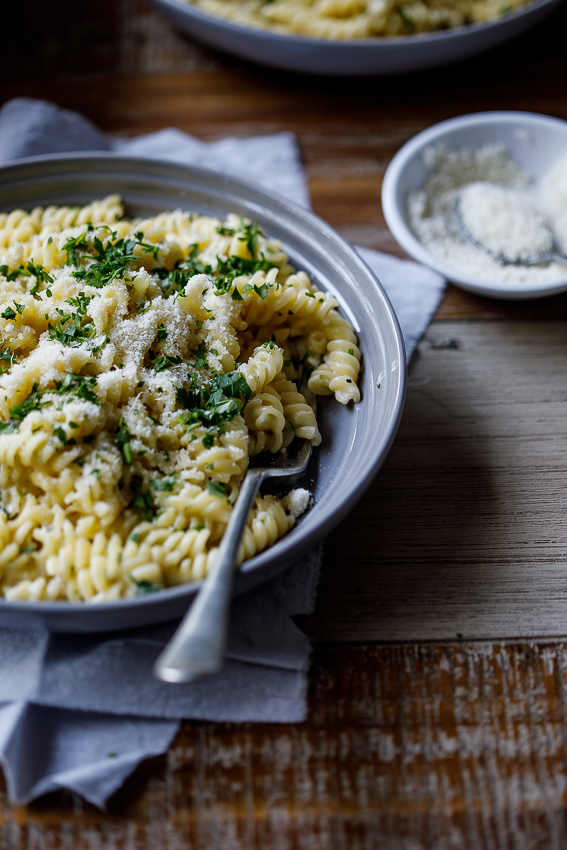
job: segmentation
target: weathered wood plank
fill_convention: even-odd
[[[532,850],[560,850],[567,842],[565,807],[567,799],[566,719],[567,643],[546,643],[319,647],[315,656],[308,723],[297,725],[186,723],[167,756],[141,768],[112,802],[109,814],[102,814],[62,793],[33,804],[27,811],[10,808],[2,797],[0,804],[0,846],[5,850],[142,850],[218,849],[336,850]]]
[[[328,539],[317,610],[309,631],[316,640],[391,640],[454,639],[457,632],[471,638],[562,635],[567,624],[567,479],[567,327],[566,323],[450,322],[432,325],[411,368],[407,402],[399,433],[385,465],[354,511]]]

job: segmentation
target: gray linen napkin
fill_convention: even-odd
[[[152,663],[175,628],[175,623],[111,635],[83,636],[58,635],[0,629],[0,760],[5,772],[11,801],[24,803],[57,788],[68,788],[101,807],[141,760],[166,751],[183,717],[220,721],[300,722],[306,715],[306,679],[310,650],[309,641],[290,618],[313,611],[321,555],[319,549],[277,578],[235,600],[231,624],[227,667],[221,677],[194,685],[167,685],[152,677]],[[173,128],[130,140],[108,138],[82,116],[42,101],[21,98],[8,102],[0,112],[0,164],[27,156],[66,151],[112,151],[202,165],[261,185],[307,208],[309,196],[294,137],[289,133],[246,139],[227,139],[207,144]],[[359,253],[381,280],[399,316],[409,357],[443,294],[445,281],[432,271],[361,247]]]

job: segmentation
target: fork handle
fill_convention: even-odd
[[[238,549],[247,523],[248,517],[263,476],[250,469],[245,477],[215,561],[199,593],[172,639],[154,664],[154,674],[166,682],[180,683],[196,681],[219,673],[223,667],[233,583]]]

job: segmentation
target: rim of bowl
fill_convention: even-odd
[[[387,226],[399,245],[414,259],[439,273],[458,286],[474,293],[518,299],[557,294],[567,289],[567,275],[552,281],[529,283],[502,281],[498,282],[467,274],[437,258],[417,239],[407,221],[407,215],[399,203],[398,188],[402,176],[408,164],[428,146],[440,141],[453,130],[470,127],[512,124],[520,120],[526,125],[538,126],[547,125],[559,128],[565,133],[566,149],[567,154],[567,121],[538,113],[519,111],[488,111],[464,115],[442,121],[417,134],[404,144],[394,156],[387,168],[384,176],[381,195],[382,207]]]
[[[21,168],[61,163],[68,161],[87,163],[121,161],[130,166],[137,164],[150,170],[159,166],[173,172],[177,169],[196,172],[215,181],[221,180],[226,183],[226,194],[237,189],[252,197],[255,203],[259,201],[265,204],[269,212],[292,213],[300,225],[302,220],[316,229],[324,236],[331,237],[338,246],[374,285],[380,294],[389,317],[401,368],[397,369],[399,383],[394,414],[381,450],[368,465],[363,478],[355,488],[351,487],[340,508],[321,520],[313,531],[302,527],[301,523],[294,529],[296,533],[289,559],[289,564],[309,551],[305,544],[306,537],[314,546],[336,526],[353,507],[366,490],[382,465],[392,445],[399,426],[404,407],[406,388],[406,362],[405,345],[399,321],[387,293],[377,277],[350,243],[325,221],[310,210],[302,208],[291,201],[254,184],[199,166],[140,156],[126,156],[120,153],[96,152],[65,152],[21,158],[0,166],[0,181],[3,175]],[[203,579],[164,589],[158,593],[100,603],[96,605],[74,604],[61,600],[55,601],[43,600],[39,601],[17,600],[9,602],[0,597],[0,611],[13,610],[25,613],[49,616],[69,612],[70,617],[79,609],[86,613],[99,612],[158,607],[163,601],[184,597],[190,598],[202,587]],[[240,572],[246,576],[257,568],[253,561],[266,555],[267,549],[245,562]]]
[[[362,48],[405,46],[426,41],[429,43],[442,42],[459,36],[493,29],[525,16],[542,7],[557,4],[561,0],[532,0],[525,6],[515,10],[501,18],[495,20],[477,23],[463,24],[443,30],[404,36],[379,36],[357,39],[327,39],[296,34],[275,32],[241,24],[205,11],[186,0],[151,0],[157,5],[169,7],[175,10],[181,9],[187,13],[189,17],[193,15],[206,21],[212,21],[230,31],[241,34],[244,29],[251,34],[257,34],[269,40],[278,41],[282,39],[300,44],[323,45],[332,46],[340,50],[346,50],[353,47]]]

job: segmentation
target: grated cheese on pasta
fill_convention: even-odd
[[[134,596],[204,577],[214,559],[251,457],[263,451],[280,452],[297,437],[321,441],[311,401],[315,395],[334,395],[342,404],[358,401],[359,348],[352,326],[340,316],[334,296],[316,289],[304,272],[294,272],[279,242],[267,238],[256,224],[230,214],[225,221],[175,210],[137,222],[125,219],[120,197],[111,196],[82,208],[51,207],[0,215],[0,588],[7,600],[39,599],[99,602]],[[299,488],[283,498],[258,496],[239,550],[239,562],[265,549],[288,531],[309,505],[309,493]]]

